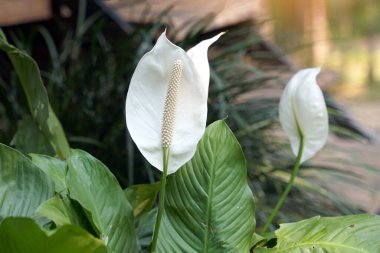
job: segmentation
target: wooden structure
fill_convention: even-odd
[[[25,23],[37,21],[47,19],[52,16],[51,5],[51,0],[0,0],[0,27],[4,26],[8,26]]]
[[[202,19],[207,25],[207,30],[213,30],[225,27],[239,23],[243,21],[252,20],[257,16],[257,12],[261,10],[260,1],[244,0],[164,0],[112,0],[101,1],[114,11],[125,22],[147,23],[159,20],[171,26],[177,30],[181,29],[179,36],[187,34],[192,26]]]
[[[181,33],[186,34],[193,25],[203,19],[207,24],[207,30],[212,30],[231,25],[247,20],[251,20],[255,17],[262,16],[258,13],[262,9],[260,1],[244,0],[140,0],[95,0],[98,4],[106,6],[123,22],[142,23],[155,22],[160,15],[163,22],[175,28],[181,28]],[[52,16],[52,0],[0,0],[0,26],[8,26],[48,19]],[[60,3],[65,3],[71,6],[77,6],[77,0],[57,1]],[[92,2],[87,0],[89,5]]]

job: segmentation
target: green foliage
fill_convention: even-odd
[[[55,192],[60,193],[67,193],[66,177],[67,171],[68,170],[66,162],[56,158],[45,155],[37,154],[30,154],[33,163],[49,176],[50,178],[54,183],[55,188]]]
[[[67,157],[69,153],[69,147],[61,125],[50,105],[46,90],[43,84],[38,66],[34,60],[27,54],[8,43],[3,33],[0,31],[0,50],[1,50],[7,53],[19,78],[27,99],[30,112],[32,117],[35,121],[39,128],[56,151],[57,155],[63,158]]]
[[[134,229],[133,218],[133,211],[131,206],[125,197],[123,192],[115,178],[105,165],[86,152],[78,150],[73,150],[71,156],[67,159],[68,169],[66,180],[67,186],[70,193],[70,197],[75,200],[87,211],[90,219],[94,225],[96,230],[101,238],[106,241],[107,247],[110,252],[136,252],[139,248]]]
[[[160,182],[159,182],[151,184],[147,184],[133,185],[124,190],[124,193],[129,202],[132,205],[133,211],[134,216],[137,217],[141,214],[147,212],[151,210],[154,204],[155,200],[160,188]]]
[[[157,174],[139,153],[125,129],[124,104],[129,82],[137,62],[145,52],[151,49],[157,35],[163,28],[158,21],[150,25],[133,25],[128,33],[117,33],[117,28],[105,17],[97,12],[86,17],[86,10],[79,6],[79,18],[76,26],[61,26],[66,21],[55,19],[54,27],[67,27],[63,30],[54,31],[42,26],[32,26],[28,31],[20,29],[8,29],[7,33],[13,35],[14,43],[21,46],[31,54],[39,52],[33,56],[38,57],[52,106],[63,124],[71,146],[84,149],[105,163],[114,173],[123,187],[129,185],[157,181]],[[287,140],[280,137],[273,138],[273,132],[278,129],[278,97],[284,83],[282,76],[289,71],[285,58],[279,50],[273,50],[256,32],[250,23],[229,27],[227,32],[210,50],[211,79],[209,101],[208,123],[227,117],[226,121],[238,139],[247,158],[250,185],[254,191],[259,208],[257,220],[259,227],[266,218],[285,184],[294,159],[286,150],[289,150]],[[276,222],[291,221],[307,216],[318,215],[336,215],[359,212],[348,203],[333,193],[327,192],[324,185],[318,185],[313,178],[307,177],[309,168],[326,172],[326,168],[313,164],[305,164],[301,169],[303,184],[297,184]],[[25,116],[22,111],[22,100],[17,92],[17,79],[3,72],[4,82],[0,82],[0,111],[5,131],[0,133],[3,142],[13,137],[18,120]],[[367,137],[349,121],[343,110],[337,107],[332,98],[326,100],[329,109],[331,128],[333,133],[353,139],[362,139]],[[187,49],[202,39],[212,37],[201,29],[206,24],[199,22],[178,44]],[[333,207],[320,210],[315,198],[321,199],[323,204]],[[173,38],[178,32],[168,29],[168,37]],[[331,166],[328,170],[343,173]],[[4,71],[11,72],[8,67],[4,67]],[[64,34],[64,39],[56,33]]]
[[[44,66],[43,76],[48,84],[45,91],[37,64],[30,56],[8,43],[0,30],[0,49],[8,54],[15,71],[8,75],[10,67],[0,70],[6,77],[0,80],[0,102],[1,124],[8,126],[23,119],[18,129],[9,127],[11,135],[15,134],[12,144],[24,152],[42,153],[29,155],[32,159],[0,143],[0,252],[18,253],[31,252],[97,252],[133,253],[148,250],[151,240],[156,211],[153,207],[160,184],[131,186],[123,192],[115,177],[105,165],[88,153],[80,150],[71,151],[61,126],[52,109],[54,107],[68,132],[70,142],[94,153],[112,167],[124,185],[127,181],[123,172],[128,159],[129,183],[136,177],[141,181],[155,181],[154,175],[134,149],[131,138],[126,137],[123,107],[128,82],[137,61],[151,47],[155,32],[160,29],[160,25],[135,26],[133,31],[121,38],[106,37],[107,20],[98,13],[85,18],[85,1],[81,1],[77,27],[67,34],[62,44],[57,43],[47,29],[39,27],[34,30],[47,44],[51,59]],[[236,134],[237,140],[225,122],[220,121],[209,126],[193,159],[177,172],[168,178],[165,212],[159,236],[159,252],[247,252],[256,246],[254,252],[341,252],[340,247],[362,248],[370,252],[378,252],[378,233],[375,227],[379,225],[379,217],[366,215],[334,218],[316,218],[282,226],[277,232],[277,245],[273,245],[274,238],[255,235],[255,204],[248,184],[253,188],[257,201],[257,220],[264,221],[289,175],[287,171],[292,161],[283,150],[286,142],[268,137],[277,126],[277,98],[256,96],[252,98],[243,97],[265,87],[278,90],[282,84],[275,76],[280,73],[265,65],[269,61],[276,61],[276,56],[262,50],[263,44],[259,36],[244,25],[234,27],[220,40],[219,47],[211,51],[211,77],[209,122],[228,116],[226,120]],[[280,217],[284,220],[295,219],[297,210],[305,211],[300,215],[352,212],[339,200],[305,178],[295,179],[296,189],[288,206]],[[347,136],[364,137],[344,121],[340,111],[327,101],[334,124],[342,127]],[[333,199],[339,210],[322,209],[309,192]],[[32,117],[24,114],[20,95],[13,85],[20,82]],[[202,29],[184,38],[184,46],[200,40]],[[328,170],[306,165],[301,172]],[[247,157],[249,181],[243,150]],[[11,139],[1,133],[2,141]],[[8,216],[20,216],[34,218],[13,218]],[[63,160],[50,156],[55,154]],[[52,107],[47,96],[49,92]]]
[[[92,226],[88,220],[84,211],[80,205],[76,202],[71,199],[67,196],[57,195],[44,202],[37,208],[36,213],[37,215],[48,218],[50,220],[58,227],[62,226],[66,224],[72,224],[85,229],[90,232],[94,234]]]
[[[52,181],[37,167],[33,164],[31,160],[18,151],[0,143],[0,221],[6,217],[12,216],[35,217],[34,212],[37,207],[44,201],[53,196],[54,192],[54,187]]]
[[[165,205],[165,210],[159,235],[158,252],[245,252],[249,250],[250,243],[255,227],[255,207],[252,193],[247,183],[245,159],[239,144],[233,134],[224,121],[219,121],[208,126],[204,135],[200,141],[195,156],[177,172],[168,177]]]
[[[354,215],[350,216],[326,218],[316,217],[298,222],[286,224],[282,224],[280,228],[276,233],[277,239],[277,245],[272,248],[264,248],[253,251],[259,253],[271,252],[298,253],[302,252],[309,253],[317,252],[340,253],[342,252],[349,253],[363,252],[372,253],[380,251],[380,239],[379,235],[380,217],[374,215],[365,214],[361,215]]]
[[[11,145],[15,146],[19,150],[26,154],[32,152],[43,154],[52,155],[56,154],[53,148],[46,137],[41,131],[38,126],[35,122],[31,117],[27,116],[22,121],[19,126],[17,131],[12,140]]]
[[[210,51],[211,77],[209,104],[208,122],[212,122],[218,119],[226,117],[226,121],[237,137],[247,159],[248,170],[250,185],[256,197],[258,227],[262,226],[271,212],[290,177],[290,172],[293,166],[295,158],[290,152],[288,140],[282,136],[278,134],[278,104],[281,90],[285,84],[284,79],[280,77],[289,72],[289,67],[281,61],[284,55],[275,51],[263,50],[266,45],[255,32],[251,24],[241,24],[231,28]],[[312,161],[302,165],[300,172],[300,177],[274,223],[287,222],[316,215],[332,216],[342,214],[350,214],[360,212],[349,201],[345,201],[334,193],[326,191],[326,185],[316,183],[316,177],[306,177],[311,170],[318,170],[317,176],[328,170],[341,174],[346,173],[334,167],[315,166]],[[354,125],[347,115],[334,101],[331,97],[325,94],[329,115],[330,128],[334,134],[350,139],[361,140],[368,138],[358,127]],[[321,209],[319,205],[326,205],[332,207]],[[353,178],[352,174],[346,176]]]
[[[83,151],[74,150],[66,162],[44,155],[32,154],[33,161],[17,151],[0,143],[0,177],[1,187],[0,195],[1,203],[0,216],[3,220],[10,216],[31,217],[39,221],[41,217],[49,218],[58,228],[57,238],[61,238],[58,234],[63,233],[62,238],[67,237],[66,233],[72,233],[73,238],[67,238],[70,242],[75,236],[80,242],[80,237],[87,236],[83,240],[87,243],[92,243],[88,236],[80,231],[78,227],[81,227],[101,238],[106,244],[109,252],[127,252],[136,253],[139,248],[133,225],[134,221],[132,209],[116,179],[102,163]],[[32,240],[37,240],[36,245],[36,252],[47,252],[44,245],[40,245],[39,239],[44,233],[40,228],[27,224],[28,233],[38,229],[41,236]],[[50,251],[55,252],[75,252],[77,246],[74,242],[71,246],[62,247],[57,244],[61,251]],[[15,223],[7,222],[2,233],[10,232]],[[95,248],[86,248],[84,244],[82,250],[95,250]],[[13,252],[24,252],[20,248]],[[45,219],[40,224],[47,224]],[[30,247],[28,245],[24,246],[21,243],[20,247]],[[53,196],[55,190],[59,195]],[[99,252],[97,251],[83,251],[87,252]],[[9,247],[12,247],[13,240]]]
[[[144,213],[135,219],[136,234],[137,234],[142,250],[142,252],[149,252],[151,243],[152,242],[153,232],[155,223],[155,219],[157,215],[157,209],[153,209],[148,212]]]
[[[105,253],[106,249],[102,241],[94,237],[84,230],[72,225],[66,225],[61,227],[52,233],[47,233],[40,228],[32,219],[24,218],[9,217],[3,220],[0,224],[0,252],[13,253],[76,253]]]

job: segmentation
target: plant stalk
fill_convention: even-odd
[[[294,167],[290,178],[285,189],[271,214],[269,218],[266,222],[261,232],[262,236],[264,234],[278,213],[284,201],[288,195],[293,185],[295,179],[298,173],[302,156],[304,145],[304,138],[302,134],[301,136],[299,149]]]
[[[154,231],[153,238],[151,246],[151,252],[154,253],[156,252],[158,237],[161,221],[164,209],[165,196],[166,182],[167,172],[168,168],[169,152],[169,148],[163,148],[163,173],[161,179],[161,183],[159,200],[159,204],[157,214]]]

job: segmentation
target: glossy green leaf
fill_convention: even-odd
[[[36,214],[47,218],[54,222],[57,226],[61,226],[67,224],[72,224],[85,229],[89,231],[93,232],[91,225],[87,218],[85,213],[80,205],[76,202],[72,200],[67,196],[56,195],[52,198],[46,201],[40,205],[36,211]]]
[[[50,105],[45,87],[44,86],[40,75],[40,71],[35,61],[27,54],[8,43],[3,33],[0,33],[0,50],[4,51],[9,57],[15,69],[20,80],[20,82],[24,90],[32,117],[36,122],[41,130],[54,148],[58,156],[65,159],[70,153],[70,149],[68,143],[61,125]]]
[[[268,238],[262,236],[258,234],[254,233],[254,235],[252,237],[250,245],[250,248],[254,248],[258,247],[262,245],[264,245],[268,242]]]
[[[52,182],[44,172],[34,165],[30,159],[18,151],[0,143],[0,219],[10,216],[21,216],[34,217],[35,210],[43,202],[53,196],[54,192],[54,187]]]
[[[343,253],[371,253],[380,252],[380,217],[368,214],[356,215],[327,218],[316,217],[298,222],[294,223],[282,224],[276,233],[277,237],[277,245],[273,248],[267,249],[265,248],[254,250],[258,253],[272,253],[276,252],[287,253]]]
[[[160,183],[158,182],[159,183],[149,184],[145,184],[133,185],[124,190],[125,195],[129,202],[132,206],[134,215],[136,217],[140,215],[141,213],[146,212],[151,210],[153,206],[158,193],[160,188]]]
[[[28,218],[20,218],[10,217],[2,221],[0,225],[0,252],[9,253],[105,253],[106,249],[102,241],[94,237],[84,230],[72,225],[66,225],[61,227],[52,234],[47,234],[32,220]]]
[[[55,187],[55,191],[58,193],[67,193],[66,177],[67,169],[67,164],[66,162],[56,158],[45,155],[37,154],[30,154],[33,163],[43,171],[47,174],[54,183]]]
[[[247,182],[246,162],[240,146],[233,134],[224,121],[217,121],[209,126],[199,143],[194,157],[178,171],[168,177],[165,205],[165,210],[158,239],[158,252],[163,253],[179,252],[196,253],[201,252],[205,253],[238,252],[249,252],[250,243],[255,229],[255,208],[253,196]]]
[[[134,228],[134,220],[132,207],[126,198],[114,175],[109,171],[107,167],[98,160],[86,152],[79,150],[73,150],[71,156],[67,159],[68,169],[66,181],[71,198],[79,202],[81,206],[87,210],[89,214],[89,218],[93,223],[101,238],[106,242],[107,248],[110,253],[114,253],[129,252],[134,253],[138,252],[139,248]]]
[[[140,215],[135,219],[135,223],[136,233],[140,244],[143,250],[150,250],[150,247],[152,239],[155,222],[156,217],[157,213],[157,209],[156,208],[149,211],[150,212],[145,212]]]
[[[19,150],[26,154],[33,152],[41,154],[52,155],[56,154],[53,148],[46,137],[41,131],[38,126],[32,118],[29,116],[22,120],[19,126],[15,135],[12,140],[11,145],[16,147]]]

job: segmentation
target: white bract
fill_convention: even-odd
[[[325,101],[321,90],[316,81],[316,77],[320,71],[320,68],[312,68],[302,70],[296,73],[288,83],[284,90],[280,100],[279,111],[280,120],[282,127],[289,139],[293,153],[297,156],[300,147],[301,135],[304,137],[304,146],[301,163],[314,156],[326,143],[328,135],[328,116]]]
[[[151,51],[145,54],[139,62],[132,77],[126,101],[126,118],[127,126],[132,138],[145,158],[156,168],[163,171],[163,147],[170,148],[168,164],[168,174],[173,173],[193,157],[198,143],[205,130],[207,114],[207,102],[210,73],[207,52],[209,46],[219,38],[221,34],[200,43],[186,52],[181,48],[175,45],[168,40],[164,32],[159,38]]]

